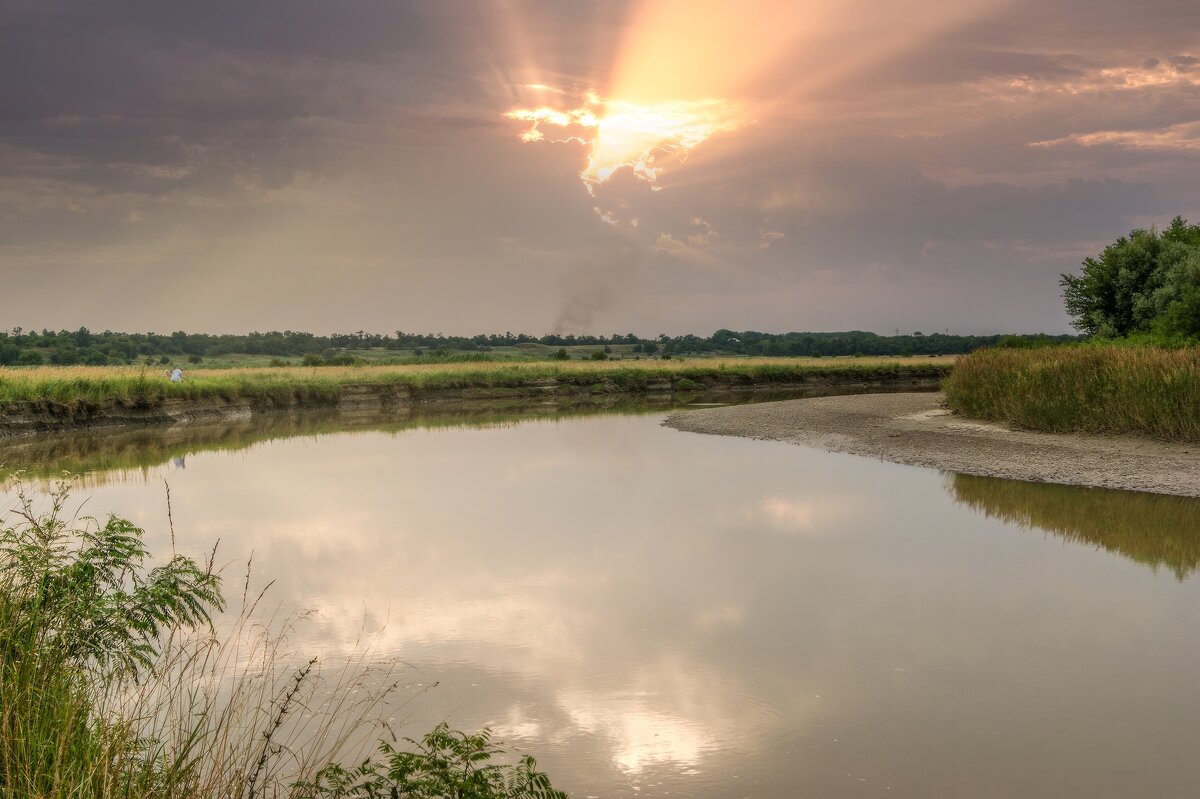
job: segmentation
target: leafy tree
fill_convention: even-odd
[[[1135,230],[1106,247],[1097,257],[1085,258],[1081,275],[1061,274],[1065,306],[1076,328],[1088,334],[1103,337],[1118,337],[1140,332],[1161,332],[1193,336],[1200,333],[1195,311],[1200,305],[1200,225],[1191,225],[1177,216],[1161,235],[1156,229]]]

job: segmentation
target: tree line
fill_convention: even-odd
[[[690,335],[643,338],[632,333],[605,335],[548,334],[541,336],[514,333],[449,336],[438,333],[417,334],[398,331],[393,335],[358,332],[325,336],[293,331],[256,332],[243,335],[175,332],[168,334],[79,330],[25,330],[19,327],[0,332],[0,365],[84,364],[96,365],[164,362],[177,359],[200,363],[204,358],[237,355],[326,359],[348,352],[374,350],[405,357],[467,352],[485,355],[500,347],[529,349],[531,357],[543,354],[536,345],[564,348],[582,346],[610,348],[623,345],[629,353],[655,357],[679,355],[819,356],[960,354],[991,345],[1031,346],[1075,340],[1073,336],[973,336],[938,333],[885,336],[863,331],[770,333],[721,329],[707,337]]]

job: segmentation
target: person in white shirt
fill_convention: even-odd
[[[183,382],[184,377],[182,368],[176,367],[170,371],[170,381],[174,383],[179,383]]]

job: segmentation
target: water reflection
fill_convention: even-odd
[[[1165,566],[1181,581],[1200,566],[1200,500],[1185,497],[1029,482],[955,474],[947,476],[947,486],[955,500],[988,516],[1029,528],[1045,530],[1070,541],[1087,543],[1157,569]]]
[[[564,420],[600,415],[626,415],[647,414],[690,405],[747,403],[864,392],[866,388],[831,386],[806,389],[700,392],[673,397],[669,395],[561,397],[539,402],[523,398],[508,400],[463,400],[396,408],[388,412],[354,413],[325,408],[273,413],[213,424],[87,429],[0,440],[0,481],[19,471],[36,478],[56,478],[65,472],[82,477],[81,484],[87,488],[128,480],[145,482],[156,466],[170,462],[178,469],[186,468],[187,455],[209,451],[234,451],[277,440],[359,431],[398,432],[413,429],[498,426],[533,420]]]

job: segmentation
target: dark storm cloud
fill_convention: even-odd
[[[1171,67],[1177,72],[1185,73],[1194,70],[1200,62],[1200,58],[1188,55],[1172,56],[1169,60]]]

